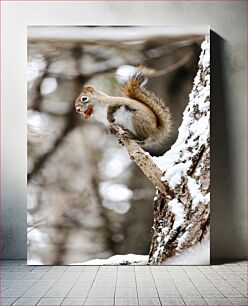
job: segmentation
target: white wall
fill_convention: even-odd
[[[247,100],[246,81],[246,1],[175,1],[156,1],[148,3],[143,1],[131,2],[120,2],[60,1],[3,1],[2,5],[2,137],[2,165],[1,169],[2,187],[2,205],[1,209],[3,234],[3,257],[10,259],[26,258],[26,33],[27,25],[98,25],[203,25],[210,24],[212,31],[218,34],[213,36],[212,55],[212,162],[211,166],[212,184],[211,229],[211,255],[214,260],[223,260],[240,259],[246,257],[246,149],[246,104]]]

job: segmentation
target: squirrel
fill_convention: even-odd
[[[139,67],[137,71],[132,75],[123,83],[122,87],[125,97],[120,97],[110,96],[100,91],[96,90],[91,85],[85,85],[82,91],[77,98],[75,102],[75,108],[77,112],[87,119],[93,116],[99,121],[108,127],[112,124],[116,124],[120,126],[129,133],[131,138],[136,140],[144,150],[148,152],[153,156],[162,156],[165,152],[165,143],[171,131],[171,114],[169,109],[164,102],[151,92],[141,86],[145,81],[147,76],[151,74],[151,70],[144,67]]]

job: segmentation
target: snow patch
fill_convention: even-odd
[[[74,263],[70,265],[124,265],[137,264],[141,264],[145,265],[148,264],[148,255],[140,255],[132,254],[128,254],[126,255],[115,255],[107,259],[95,259],[91,260],[81,263]]]
[[[190,177],[188,177],[188,183],[187,183],[192,200],[192,209],[194,209],[198,203],[207,204],[209,203],[210,199],[210,193],[208,193],[205,195],[201,192],[200,188],[200,184],[194,179]]]
[[[166,265],[209,265],[210,263],[210,240],[207,236],[202,242],[200,242],[193,246],[187,249],[178,255],[175,256],[167,259],[164,263],[161,264]]]
[[[184,212],[184,208],[183,204],[178,201],[177,199],[174,199],[170,201],[169,200],[168,205],[169,207],[174,214],[175,216],[174,224],[173,225],[173,229],[176,230],[182,223],[183,225],[185,215]]]

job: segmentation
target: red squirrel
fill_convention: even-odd
[[[84,86],[82,91],[76,100],[75,105],[76,111],[82,115],[86,119],[94,117],[108,127],[112,124],[116,124],[128,131],[132,138],[136,140],[144,150],[148,152],[153,156],[162,156],[165,152],[165,143],[171,131],[171,114],[169,109],[164,102],[151,92],[141,86],[145,80],[146,76],[150,74],[150,70],[143,67],[139,67],[136,73],[133,74],[127,81],[123,83],[122,88],[125,96],[123,97],[110,96],[100,91],[96,90],[91,86],[88,85]]]

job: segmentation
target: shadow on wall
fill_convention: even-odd
[[[234,192],[233,184],[234,180],[233,170],[231,162],[231,154],[230,123],[228,122],[227,93],[226,74],[224,61],[225,49],[225,40],[211,30],[211,120],[211,195],[212,199],[211,212],[211,264],[229,261],[228,258],[236,259],[240,259],[246,251],[241,248],[240,237],[241,233],[239,227],[234,217],[236,206],[233,192]]]

